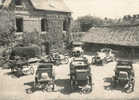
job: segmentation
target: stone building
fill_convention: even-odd
[[[5,8],[7,8],[14,11],[16,19],[16,32],[18,35],[22,35],[24,31],[25,32],[33,32],[34,30],[40,32],[38,33],[42,33],[47,34],[47,41],[49,41],[51,37],[54,43],[55,40],[62,40],[64,35],[66,34],[66,36],[69,34],[70,30],[71,16],[71,12],[65,4],[63,0],[2,0],[3,6]]]

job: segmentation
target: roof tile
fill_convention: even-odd
[[[121,27],[98,27],[94,28],[94,27],[90,29],[82,39],[83,42],[93,43],[106,44],[122,45],[125,46],[139,46],[139,38],[138,40],[139,34],[139,26],[131,26],[127,27],[121,26],[123,27],[119,26]]]

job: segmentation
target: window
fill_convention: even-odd
[[[22,4],[21,0],[15,0],[15,5],[19,6],[23,5]]]
[[[66,31],[66,19],[63,23],[63,31]]]
[[[46,19],[41,19],[41,31],[43,32],[44,31],[48,31],[48,24]]]
[[[21,18],[16,18],[16,26],[17,30],[15,31],[19,32],[23,32],[23,19]]]

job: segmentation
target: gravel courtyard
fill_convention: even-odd
[[[40,90],[33,91],[33,93],[29,94],[26,93],[26,90],[32,88],[34,79],[34,75],[23,76],[23,77],[18,78],[11,73],[10,74],[10,69],[6,69],[0,68],[0,80],[1,78],[0,87],[0,100],[64,100],[89,100],[95,99],[99,100],[106,99],[112,100],[111,99],[119,100],[118,99],[122,100],[126,100],[133,99],[139,100],[139,64],[138,62],[134,63],[135,77],[135,82],[136,80],[135,86],[135,90],[133,93],[127,94],[120,91],[122,90],[117,90],[112,88],[111,85],[111,79],[114,74],[114,68],[116,63],[114,61],[103,66],[99,66],[91,65],[92,72],[92,76],[93,82],[94,83],[93,90],[91,93],[87,94],[81,94],[78,92],[72,92],[70,91],[69,80],[69,64],[65,65],[55,66],[56,80],[56,85],[55,92],[44,92]],[[33,67],[36,69],[37,64]],[[88,57],[89,59],[91,58],[89,57]]]

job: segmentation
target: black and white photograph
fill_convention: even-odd
[[[0,0],[0,100],[139,100],[139,0]]]

